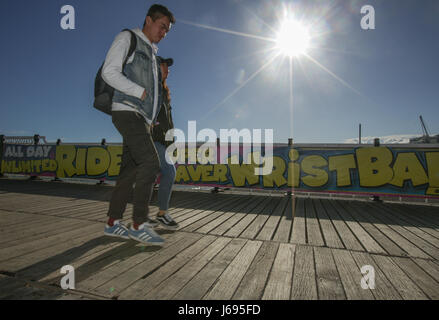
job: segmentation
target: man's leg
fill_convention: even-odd
[[[133,195],[133,221],[136,226],[145,222],[149,211],[148,206],[151,195],[153,185],[160,167],[159,161],[156,150],[152,141],[149,128],[142,116],[135,112],[125,111],[117,111],[113,113],[113,122],[116,127],[123,138],[124,144],[122,163],[121,174],[118,180],[118,184],[111,199],[109,216],[120,217],[124,210],[134,182],[135,184]]]
[[[132,135],[129,147],[135,163],[136,163],[136,172],[135,187],[133,193],[133,222],[136,224],[141,224],[146,221],[149,213],[149,204],[155,180],[160,169],[160,164],[156,150],[148,129],[145,135]]]
[[[125,141],[124,139],[123,145],[122,162],[121,164],[119,176],[117,180],[116,185],[111,197],[109,210],[108,215],[110,219],[117,220],[122,219],[126,206],[131,195],[133,190],[133,185],[135,181],[136,167]]]

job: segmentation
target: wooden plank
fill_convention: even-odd
[[[16,213],[17,218],[21,219],[10,218],[16,223],[5,225],[7,226],[2,225],[2,233],[8,238],[19,233],[25,234],[26,233],[30,234],[35,233],[35,229],[39,228],[52,223],[57,223],[61,221],[68,222],[76,222],[76,219],[64,218],[60,217],[48,216],[38,214],[22,213]]]
[[[250,212],[255,208],[257,207],[266,200],[266,197],[255,197],[246,207],[241,209],[240,212],[235,212],[231,218],[227,220],[223,223],[209,232],[209,234],[218,235],[222,236],[223,235],[227,232],[235,225],[240,221]]]
[[[229,204],[225,201],[217,201],[219,202],[214,202],[208,205],[201,209],[192,211],[190,215],[191,216],[186,219],[182,220],[180,216],[178,221],[179,225],[178,231],[179,230],[181,230],[195,222],[199,221],[200,219],[204,218],[221,209],[227,206]]]
[[[74,267],[76,280],[80,280],[87,277],[94,272],[97,261],[105,261],[109,256],[113,257],[121,252],[131,248],[134,244],[129,241],[117,240],[116,238],[106,237],[101,240],[96,237],[96,243],[88,242],[90,246],[86,245],[82,247],[84,250],[83,252],[73,249],[59,257],[54,257],[50,262],[48,258],[44,263],[37,264],[18,273],[26,277],[33,275],[39,279],[38,281],[50,284],[59,284],[61,279],[63,276],[60,272],[59,265],[70,265]]]
[[[294,270],[291,294],[291,299],[296,300],[317,300],[318,298],[316,283],[314,256],[312,247],[308,246],[301,246],[296,246],[295,255]]]
[[[43,216],[27,213],[11,212],[11,215],[8,216],[6,221],[2,221],[1,226],[1,234],[6,238],[7,234],[9,233],[13,234],[21,227],[25,229],[27,228],[32,229],[32,222],[42,220],[50,221],[51,219]]]
[[[232,298],[234,300],[260,300],[263,294],[266,281],[267,280],[275,258],[280,243],[267,242],[263,242],[261,247],[249,268]]]
[[[435,207],[426,206],[422,205],[404,205],[400,207],[409,213],[412,212],[416,215],[421,215],[425,221],[437,228],[439,227],[439,210],[437,206]]]
[[[30,253],[35,251],[41,249],[52,246],[57,243],[61,241],[67,241],[70,237],[74,237],[82,233],[86,232],[84,229],[88,230],[89,228],[94,229],[96,228],[96,225],[91,225],[85,222],[73,229],[69,231],[64,233],[51,236],[35,241],[31,243],[25,243],[0,249],[0,261],[4,261]]]
[[[65,199],[62,199],[64,198],[56,200],[50,199],[50,201],[45,201],[41,204],[33,206],[34,207],[27,208],[27,211],[34,213],[42,213],[55,211],[57,210],[62,211],[63,209],[78,205],[79,204],[75,201],[79,201],[76,199],[71,199],[73,198]],[[81,204],[80,202],[79,205]]]
[[[54,208],[49,209],[51,210],[42,210],[41,214],[44,214],[45,216],[66,217],[76,212],[81,212],[81,210],[85,210],[83,208],[90,204],[89,200],[83,199],[85,200],[78,200],[72,201],[72,204],[68,207],[66,207],[62,209]],[[33,213],[41,213],[37,211]],[[30,211],[32,210],[27,210]]]
[[[279,203],[278,199],[276,198],[272,198],[268,205],[263,208],[262,210],[257,213],[257,217],[253,220],[241,234],[240,237],[244,238],[253,239],[257,236],[274,210]]]
[[[317,284],[318,294],[319,299],[324,300],[345,300],[346,298],[341,281],[340,277],[331,252],[331,249],[327,248],[318,247],[314,247],[314,253],[316,273]]]
[[[126,273],[130,274],[130,281],[134,282],[145,274],[139,274],[135,272],[131,273],[131,269],[137,269],[136,266],[145,262],[146,260],[153,259],[161,252],[168,252],[170,247],[177,247],[182,250],[189,244],[191,244],[199,238],[191,236],[185,238],[182,234],[177,234],[174,238],[169,234],[164,235],[165,243],[163,247],[151,246],[145,246],[133,241],[128,241],[124,247],[120,247],[116,249],[110,254],[106,253],[100,256],[96,259],[89,262],[81,268],[78,272],[77,286],[79,290],[86,291],[92,291],[100,286],[99,294],[116,296],[124,287],[125,283],[120,280]],[[176,240],[180,243],[175,245]],[[172,248],[174,251],[176,248]]]
[[[169,260],[155,272],[146,277],[142,276],[142,277],[147,285],[142,289],[142,293],[148,292],[147,288],[153,288],[159,285],[159,284],[182,268],[186,268],[186,264],[193,259],[194,259],[206,249],[210,245],[218,238],[211,236],[205,236],[200,238],[200,239],[183,250],[180,250],[173,258]],[[134,263],[124,261],[118,264],[116,272],[111,272],[114,270],[110,270],[106,273],[110,275],[111,273],[116,274],[124,273],[122,277],[115,277],[111,278],[105,283],[95,288],[93,291],[99,294],[105,294],[109,292],[109,290],[113,289],[113,295],[117,295],[131,284],[141,278],[138,276],[134,278],[130,271],[133,264],[138,264],[136,260]],[[102,278],[99,273],[96,278]],[[149,259],[154,259],[154,257],[150,257]]]
[[[384,234],[404,250],[407,254],[413,257],[429,258],[429,256],[417,247],[387,225],[385,224],[373,214],[371,209],[366,206],[367,214],[374,219],[373,223],[375,227],[376,227]],[[356,207],[358,208],[357,204],[351,203]]]
[[[334,259],[340,278],[345,293],[348,300],[372,300],[375,298],[370,290],[366,290],[361,288],[361,281],[362,275],[360,269],[351,255],[349,251],[345,250],[337,249],[332,249]]]
[[[336,211],[332,205],[330,200],[322,199],[321,202],[331,220],[341,239],[346,249],[360,251],[364,250],[362,246],[348,227],[342,218],[338,215]]]
[[[335,201],[332,202],[339,215],[343,218],[345,222],[353,233],[363,246],[368,252],[373,253],[385,254],[387,253],[362,227],[348,212],[340,203],[342,201]]]
[[[109,204],[100,202],[98,203],[91,203],[83,206],[79,209],[72,211],[70,211],[68,215],[62,215],[66,217],[82,218],[86,218],[96,214],[97,213],[101,215],[107,213],[109,208]]]
[[[409,278],[427,295],[429,299],[439,300],[439,283],[430,276],[421,268],[414,262],[408,258],[393,257],[391,258],[398,267],[402,269]]]
[[[438,249],[409,231],[405,228],[401,226],[396,224],[397,222],[390,220],[386,216],[382,214],[379,215],[375,212],[370,213],[378,220],[382,222],[387,228],[392,230],[396,238],[403,239],[407,246],[411,251],[407,251],[415,257],[426,258],[432,257],[437,260],[439,257],[439,251]],[[368,207],[372,209],[371,205]]]
[[[214,203],[210,197],[204,196],[206,197],[192,197],[186,202],[182,205],[178,207],[172,208],[168,211],[173,217],[174,219],[178,218],[179,221],[182,221],[188,213],[194,212],[196,210],[204,207],[209,204],[210,204]]]
[[[181,269],[165,280],[158,286],[151,290],[150,292],[143,297],[148,300],[153,299],[157,299],[164,300],[169,299],[181,290],[184,285],[186,284],[208,264],[232,239],[221,237],[215,240],[212,244],[195,257]]]
[[[7,236],[0,244],[0,249],[13,246],[36,241],[47,237],[66,232],[79,226],[83,225],[83,221],[53,221],[52,223],[43,225],[40,220],[38,221],[39,225],[33,230],[27,230],[27,232],[20,233],[18,230],[15,234]]]
[[[59,273],[60,266],[68,264],[69,260],[69,257],[77,257],[83,255],[91,254],[99,244],[105,241],[103,237],[96,239],[90,239],[93,237],[93,233],[78,237],[69,241],[64,241],[52,246],[9,260],[1,264],[3,270],[7,270],[16,271],[17,274],[32,279],[37,279],[33,277],[45,276],[46,272],[50,272],[57,269]],[[113,237],[110,241],[117,241]]]
[[[97,232],[102,231],[102,225],[91,224],[71,232],[67,232],[62,235],[55,236],[44,239],[43,240],[49,239],[43,248],[38,245],[41,241],[37,241],[36,243],[27,244],[26,248],[22,248],[19,253],[9,253],[7,260],[0,262],[0,270],[16,271],[38,263],[43,260],[58,254],[74,246],[89,240],[96,236]],[[9,257],[14,256],[13,259]]]
[[[420,222],[424,223],[433,228],[436,229],[439,227],[439,222],[437,218],[437,207],[435,208],[436,213],[434,214],[429,210],[429,206],[423,205],[402,204],[394,203],[383,203],[383,205],[394,211],[398,212],[398,216],[402,215],[408,217],[420,220]]]
[[[78,203],[62,210],[57,209],[43,212],[47,215],[57,216],[62,217],[74,217],[86,214],[91,210],[98,209],[104,209],[104,208],[108,209],[108,203],[99,202],[95,203],[91,202],[88,199],[87,202],[82,203]]]
[[[160,250],[156,256],[152,259],[149,259],[137,265],[129,271],[121,274],[114,283],[114,290],[115,294],[119,294],[119,299],[145,299],[145,295],[150,292],[153,288],[157,286],[157,283],[153,283],[148,280],[149,277],[160,275],[160,269],[177,256],[177,255],[197,241],[203,238],[203,236],[199,234],[180,233],[184,235],[181,241],[176,241],[175,244],[164,250]],[[154,276],[157,271],[158,274]]]
[[[439,282],[439,268],[438,264],[432,261],[414,258],[412,260],[419,266],[434,279],[438,282]]]
[[[275,209],[272,214],[268,219],[256,238],[256,240],[263,240],[267,241],[271,240],[274,234],[279,223],[280,222],[289,199],[287,197],[283,197],[279,200],[279,203]]]
[[[295,216],[293,219],[292,226],[292,230],[290,242],[292,243],[301,244],[307,244],[306,233],[305,214],[305,210],[304,206],[305,202],[304,198],[297,198],[296,210],[295,211]]]
[[[42,206],[36,206],[41,203],[37,202],[32,203],[27,206],[16,210],[22,212],[40,213],[40,211],[46,215],[59,215],[61,216],[73,210],[80,208],[85,205],[89,203],[89,200],[85,199],[81,199],[71,200],[69,206],[61,210],[57,208],[58,204],[57,206],[56,202],[54,208],[50,208],[50,210],[44,210],[41,208],[45,208],[49,209],[48,205],[52,203],[53,199],[51,198],[47,198],[42,202]]]
[[[328,247],[335,248],[344,248],[344,246],[332,223],[325,210],[320,200],[318,199],[314,199],[313,202],[315,206],[316,215],[319,220],[323,235],[325,242]]]
[[[0,289],[1,287],[0,294],[0,299],[2,300],[6,300],[10,296],[11,296],[14,291],[25,286],[25,282],[22,280],[18,279],[14,277],[11,277],[0,274]]]
[[[291,229],[293,220],[292,213],[292,199],[293,198],[289,197],[288,202],[281,218],[273,236],[273,241],[285,242],[289,242],[290,238]]]
[[[352,213],[352,217],[375,239],[375,241],[379,243],[381,247],[385,249],[389,255],[400,256],[407,256],[406,252],[391,240],[374,225],[370,215],[363,211],[362,206],[356,206],[354,201],[344,201],[342,205],[348,210]]]
[[[384,202],[383,204],[384,207],[387,208],[387,212],[394,216],[398,216],[401,220],[406,222],[409,224],[418,228],[432,237],[438,240],[439,236],[439,230],[436,229],[430,224],[424,220],[422,215],[408,214],[400,209],[399,207],[395,206],[390,206]]]
[[[225,213],[226,212],[230,210],[238,203],[242,201],[243,200],[237,197],[231,199],[225,203],[220,208],[220,210],[216,210],[206,216],[199,219],[197,221],[182,229],[181,230],[189,232],[193,232],[219,217]]]
[[[325,245],[322,234],[320,228],[319,221],[316,215],[315,211],[314,206],[311,199],[307,198],[305,201],[306,223],[307,239],[309,245],[318,246],[323,246]]]
[[[225,236],[234,237],[239,237],[242,232],[249,226],[258,215],[259,211],[260,212],[270,203],[271,199],[270,197],[266,197],[257,207],[253,208],[251,212],[247,214],[237,223],[232,227],[224,234]]]
[[[353,257],[360,269],[364,266],[368,265],[373,267],[375,272],[375,289],[364,289],[366,290],[370,290],[374,296],[378,300],[401,300],[402,298],[401,296],[391,283],[383,272],[378,266],[375,261],[369,253],[355,252],[351,252],[352,257]],[[361,286],[360,282],[358,286]]]
[[[395,263],[390,257],[381,256],[377,255],[371,255],[377,264],[384,273],[389,280],[396,289],[405,300],[421,300],[428,299],[427,297],[419,288]]]
[[[46,258],[35,263],[31,264],[17,272],[18,276],[35,281],[40,281],[47,282],[52,284],[59,285],[62,274],[60,274],[61,267],[65,265],[72,265],[73,261],[80,259],[85,259],[91,262],[86,265],[86,268],[75,268],[75,281],[80,282],[85,276],[96,272],[102,268],[104,268],[118,257],[122,255],[127,256],[133,252],[134,244],[130,241],[116,240],[113,238],[102,238],[88,238],[82,239],[82,244],[78,246],[74,246],[69,248],[63,247],[64,251],[61,250],[50,256],[46,256]],[[102,252],[102,248],[112,244],[111,250]],[[109,261],[108,257],[110,253],[113,260]],[[96,260],[90,257],[96,257]]]
[[[23,211],[30,207],[41,204],[42,203],[46,203],[50,202],[50,198],[48,199],[43,197],[39,195],[36,195],[30,196],[21,195],[15,199],[2,199],[2,202],[0,203],[0,207],[11,211]]]
[[[3,199],[0,203],[0,208],[10,211],[15,211],[26,212],[25,209],[28,208],[32,208],[33,206],[37,206],[46,204],[50,203],[52,199],[42,199],[38,197],[35,197],[31,199],[23,197],[19,197],[16,199]]]
[[[18,233],[25,232],[31,232],[35,228],[37,224],[43,224],[49,223],[53,221],[61,221],[62,218],[45,216],[40,215],[36,214],[20,213],[16,213],[17,218],[12,218],[14,222],[7,225],[6,224],[2,226],[2,232],[5,237],[10,237]]]
[[[215,282],[219,276],[220,276],[242,248],[246,244],[247,240],[238,238],[232,240],[216,257],[190,280],[177,294],[172,297],[173,300],[201,300],[201,299]]]
[[[392,226],[393,229],[403,235],[407,235],[410,239],[409,240],[414,243],[419,245],[422,249],[431,255],[436,259],[438,259],[437,254],[439,246],[439,239],[433,236],[417,227],[412,225],[411,223],[407,223],[407,221],[399,216],[397,216],[390,214],[391,210],[388,208],[381,205],[378,206],[382,209],[380,217],[382,217],[383,221],[388,224]],[[408,230],[409,232],[405,231]]]
[[[296,246],[291,244],[285,243],[280,243],[278,251],[276,257],[274,261],[273,266],[262,297],[263,300],[285,300],[290,299],[290,295],[292,284],[293,273],[294,263],[294,257]]]
[[[236,257],[230,264],[219,278],[218,280],[208,293],[203,298],[203,300],[215,300],[219,299],[223,300],[227,300],[231,299],[256,255],[262,245],[262,241],[255,241],[249,240]]]
[[[78,287],[82,286],[85,288],[94,288],[98,286],[104,286],[108,289],[106,296],[110,297],[114,297],[126,291],[127,294],[135,294],[140,290],[143,283],[143,278],[158,269],[176,255],[200,239],[201,235],[191,234],[185,234],[177,233],[174,241],[168,236],[169,241],[166,241],[162,248],[155,246],[145,246],[131,242],[131,246],[127,246],[123,251],[117,250],[112,255],[105,254],[105,259],[95,260],[87,264],[87,268],[83,268],[83,275],[78,283]],[[101,272],[109,268],[115,268],[117,274],[108,281],[107,272],[103,276],[103,280],[95,276],[97,272]],[[125,258],[132,259],[137,263],[126,272],[121,266],[125,267],[126,265],[119,265]],[[100,291],[105,292],[102,287]]]
[[[252,197],[251,196],[247,196],[234,205],[233,210],[231,209],[227,212],[222,213],[220,216],[206,224],[197,230],[197,232],[206,234],[210,232],[221,225],[223,223],[234,216],[235,214],[240,212],[243,209],[249,205],[251,201],[253,201]]]

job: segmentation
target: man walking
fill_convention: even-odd
[[[151,137],[151,127],[158,115],[161,103],[161,76],[159,64],[157,60],[157,44],[165,37],[171,26],[175,21],[173,14],[164,6],[156,4],[149,8],[143,27],[132,30],[136,37],[137,42],[135,50],[124,65],[129,51],[131,40],[131,35],[129,31],[124,31],[117,35],[108,53],[102,69],[102,79],[115,89],[112,104],[112,121],[123,138],[123,150],[120,174],[111,198],[108,214],[109,218],[104,233],[109,236],[121,237],[126,239],[130,238],[146,244],[162,245],[164,241],[152,228],[159,223],[148,217],[149,211],[148,207],[154,182],[159,171],[160,165],[158,156]],[[129,229],[120,222],[123,216],[131,192],[133,196],[133,226]]]

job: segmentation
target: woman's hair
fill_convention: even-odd
[[[168,86],[167,85],[166,80],[167,79],[163,80],[163,89],[165,90],[167,97],[168,102],[172,101],[171,100],[170,90]]]

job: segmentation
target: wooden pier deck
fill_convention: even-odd
[[[292,200],[283,196],[245,195],[240,194],[178,191],[173,194],[170,212],[181,227],[176,231],[157,230],[167,240],[163,248],[142,245],[131,240],[120,240],[104,236],[103,231],[112,187],[54,182],[10,180],[3,178],[0,183],[0,299],[182,299],[186,300],[295,299],[439,299],[439,206],[430,206],[322,199],[301,197],[296,199],[296,217],[292,217]],[[62,290],[60,286],[61,269],[65,264],[75,267],[75,290]],[[360,268],[365,265],[373,266],[375,271],[375,289],[362,289]],[[125,213],[125,223],[129,223],[131,212],[130,206]],[[158,209],[152,205],[152,214]]]

